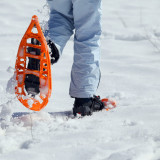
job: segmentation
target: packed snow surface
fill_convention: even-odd
[[[1,0],[0,3],[0,98],[0,160],[26,160],[30,159],[35,160],[130,160],[160,160],[160,17],[160,0],[103,0],[102,7],[102,28],[101,47],[102,51],[101,56],[101,70],[102,76],[100,85],[96,93],[104,98],[107,97],[117,100],[118,107],[110,111],[104,111],[95,113],[91,116],[82,118],[72,118],[71,112],[74,100],[69,97],[68,93],[70,81],[70,74],[73,57],[73,36],[68,42],[60,60],[56,65],[52,66],[52,80],[53,90],[52,95],[48,104],[41,112],[34,112],[27,109],[16,99],[14,94],[7,93],[14,82],[8,80],[13,76],[16,57],[20,41],[30,22],[32,15],[37,14],[43,28],[48,18],[48,8],[45,0],[30,0],[26,1],[18,0]],[[16,112],[29,112],[29,114],[25,114],[16,119]]]

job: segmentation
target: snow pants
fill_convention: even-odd
[[[69,93],[71,97],[85,98],[92,97],[95,93],[99,84],[100,76],[99,62],[100,58],[100,45],[101,25],[100,20],[101,22],[101,0],[47,0],[49,5],[50,11],[50,17],[48,23],[48,30],[45,35],[59,47],[60,52],[61,54],[66,43],[69,39],[75,29],[74,36],[74,60],[71,73],[71,78],[70,89]]]

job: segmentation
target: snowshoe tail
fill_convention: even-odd
[[[105,99],[100,100],[104,103],[106,111],[108,111],[112,109],[117,107],[117,105],[115,101],[108,98],[103,98]]]
[[[34,15],[29,26],[20,43],[17,55],[15,67],[16,80],[17,82],[15,89],[15,93],[19,101],[26,107],[32,110],[37,111],[41,110],[43,108],[47,105],[49,97],[51,96],[52,85],[51,84],[51,67],[49,53],[48,46],[38,21],[38,16]]]

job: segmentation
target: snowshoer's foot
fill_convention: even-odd
[[[50,40],[48,40],[47,43],[49,47],[50,52],[49,50],[49,52],[51,60],[51,63],[52,65],[58,61],[59,57],[59,52],[57,48],[54,43]]]
[[[75,99],[73,110],[74,117],[75,115],[76,117],[77,113],[81,114],[81,116],[92,115],[92,112],[97,111],[98,111],[102,110],[105,106],[103,102],[101,101],[99,96],[94,96],[91,98],[75,98]]]

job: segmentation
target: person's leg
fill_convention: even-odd
[[[74,62],[72,68],[71,76],[70,93],[71,98],[72,97],[85,98],[93,97],[97,89],[99,83],[100,77],[99,63],[100,55],[100,46],[101,24],[100,25],[101,18],[101,0],[72,0],[73,4],[73,8],[74,24],[75,28],[74,47]]]
[[[72,4],[71,0],[47,0],[48,4],[49,4],[50,12],[50,17],[48,23],[48,28],[45,32],[45,37],[53,42],[54,42],[58,49],[60,49],[60,51],[61,53],[66,43],[70,37],[73,33],[74,26],[73,21],[73,13]]]

